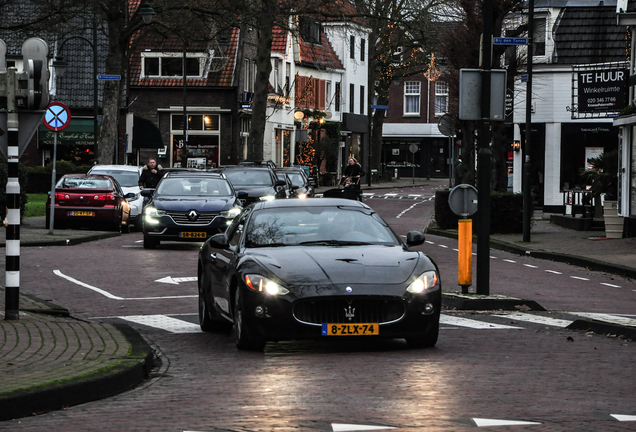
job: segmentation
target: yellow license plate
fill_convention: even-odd
[[[206,233],[204,232],[180,232],[179,235],[179,237],[184,238],[200,238],[205,239],[206,237]]]
[[[94,216],[94,212],[92,211],[69,211],[69,216]]]
[[[379,323],[358,323],[356,324],[322,324],[322,336],[356,336],[379,335]]]

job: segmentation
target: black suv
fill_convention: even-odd
[[[279,198],[286,198],[289,193],[286,182],[278,179],[272,168],[265,166],[233,165],[229,165],[214,169],[213,172],[220,172],[227,176],[236,191],[243,191],[247,193],[247,197],[243,199],[245,205],[261,200],[265,200]]]
[[[159,182],[156,189],[142,189],[141,194],[149,199],[144,209],[143,224],[144,248],[149,249],[155,248],[162,241],[189,241],[202,242],[212,235],[223,232],[231,221],[242,210],[240,200],[247,197],[246,193],[236,192],[229,180],[221,173],[186,171],[169,171]]]

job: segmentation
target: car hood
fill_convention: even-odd
[[[210,212],[227,210],[233,207],[235,201],[234,197],[217,198],[167,197],[166,198],[154,199],[153,204],[158,210],[177,211],[187,211],[193,209],[200,211]]]
[[[138,186],[128,187],[121,186],[122,190],[125,194],[129,193],[133,192],[131,193],[139,194],[141,189]]]
[[[252,257],[274,274],[282,281],[291,285],[323,285],[332,286],[366,284],[402,284],[408,279],[415,269],[420,259],[420,253],[406,250],[401,246],[390,246],[370,245],[368,246],[327,247],[321,246],[297,247],[260,248],[252,252]]]

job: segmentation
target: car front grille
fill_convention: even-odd
[[[300,322],[311,324],[336,323],[385,323],[397,321],[405,315],[405,306],[402,300],[393,298],[363,298],[349,297],[345,298],[334,298],[303,300],[296,303],[293,310],[294,318]]]
[[[207,225],[211,223],[218,214],[217,212],[198,212],[198,217],[192,221],[188,215],[190,211],[182,211],[178,212],[174,211],[166,211],[167,215],[171,217],[176,224],[181,225]]]

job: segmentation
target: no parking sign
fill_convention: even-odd
[[[70,124],[71,118],[71,113],[69,108],[64,104],[60,102],[51,102],[47,108],[44,115],[43,122],[46,127],[51,130],[57,132],[66,128]]]

